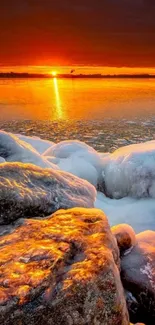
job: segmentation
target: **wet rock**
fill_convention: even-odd
[[[141,233],[136,236],[137,244],[128,255],[124,255],[121,262],[122,274],[122,279],[125,289],[128,291],[127,296],[127,302],[132,322],[143,322],[147,325],[155,325],[155,247],[155,232],[151,231],[146,231]]]
[[[33,165],[18,163],[5,163],[0,165],[0,225],[8,224],[20,218],[37,217],[42,217],[47,216],[56,211],[62,208],[65,209],[77,206],[84,207],[93,207],[96,195],[96,191],[94,187],[86,181],[80,179],[68,173],[61,171],[57,171],[50,169],[43,169]]]
[[[39,325],[104,325],[129,325],[128,314],[119,272],[119,253],[116,241],[111,232],[105,215],[100,210],[76,208],[69,210],[60,210],[48,218],[40,220],[28,219],[11,234],[1,237],[0,242],[0,324],[7,325]]]
[[[132,227],[126,224],[121,224],[112,227],[111,230],[113,234],[116,238],[118,246],[120,250],[121,254],[126,251],[129,250],[130,253],[130,249],[136,244],[136,236],[134,231]]]

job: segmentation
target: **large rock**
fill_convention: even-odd
[[[2,131],[0,131],[0,157],[7,161],[8,162],[16,162],[31,163],[35,165],[39,166],[43,168],[48,168],[59,169],[56,165],[51,163],[47,161],[45,157],[41,156],[30,143],[27,143],[18,138],[16,135]]]
[[[48,141],[49,140],[44,140],[38,137],[34,136],[32,137],[19,134],[16,134],[17,137],[21,140],[29,144],[34,148],[36,149],[36,151],[40,153],[41,154],[42,154],[48,149],[54,145],[54,142]]]
[[[136,144],[129,145],[118,149],[104,159],[103,166],[103,174],[105,185],[105,189],[106,195],[112,198],[118,199],[129,196],[135,198],[145,198],[147,197],[155,199],[155,167],[154,169],[155,161],[155,140],[147,142]]]
[[[124,286],[127,291],[127,301],[130,314],[132,322],[143,322],[149,325],[155,325],[155,232],[151,231],[146,231],[141,233],[136,236],[137,244],[128,255],[123,256],[121,265],[122,269],[122,279]]]
[[[129,251],[131,250],[136,243],[136,237],[135,233],[133,229],[130,225],[126,224],[122,224],[111,227],[111,230],[117,241],[118,246],[121,254],[128,250]]]
[[[40,217],[47,216],[61,208],[65,209],[75,207],[93,207],[96,195],[96,191],[94,187],[86,181],[80,179],[68,173],[61,171],[57,171],[50,169],[43,169],[33,165],[18,163],[5,163],[0,165],[0,225],[7,224],[19,218],[30,217]]]
[[[116,241],[111,232],[106,217],[100,210],[92,209],[83,209],[76,208],[71,210],[62,210],[57,212],[49,218],[38,220],[33,219],[25,220],[24,224],[18,228],[12,234],[1,237],[0,243],[0,324],[7,325],[85,325],[128,325],[129,323],[125,300],[119,272],[119,253]]]
[[[43,156],[50,161],[49,158],[50,156],[54,156],[59,160],[56,162],[61,170],[63,170],[72,173],[72,174],[88,181],[97,188],[101,188],[99,189],[102,190],[103,184],[103,178],[102,174],[103,166],[103,157],[96,151],[91,147],[84,143],[80,141],[74,140],[67,140],[54,145],[45,152]]]

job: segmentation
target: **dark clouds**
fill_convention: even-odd
[[[17,64],[70,64],[74,63],[111,65],[120,66],[154,66],[155,48],[155,0],[49,0],[0,0],[0,64],[8,65]]]

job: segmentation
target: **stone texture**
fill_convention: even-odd
[[[122,257],[121,265],[122,273],[122,279],[124,286],[127,291],[127,302],[132,322],[143,322],[147,325],[155,325],[155,232],[151,231],[146,231],[141,233],[136,236],[137,244],[128,255]]]
[[[44,169],[30,164],[16,163],[5,163],[0,165],[0,225],[8,224],[18,219],[18,218],[41,217],[47,216],[61,208],[65,209],[75,207],[93,207],[96,195],[96,191],[94,187],[86,181],[82,180],[77,177],[65,172],[48,169]]]
[[[132,227],[127,224],[121,224],[112,227],[111,230],[113,234],[116,238],[118,246],[120,250],[121,254],[125,252],[126,250],[130,250],[136,243],[136,236],[134,231]]]
[[[7,325],[101,325],[129,325],[128,314],[119,272],[119,251],[114,237],[111,232],[106,216],[100,210],[92,209],[75,208],[70,210],[60,210],[48,218],[40,220],[28,219],[11,234],[0,237],[0,324]]]

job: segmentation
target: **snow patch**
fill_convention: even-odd
[[[151,263],[147,262],[147,264],[142,268],[140,268],[140,272],[148,277],[150,283],[153,289],[155,290],[155,281],[153,280],[154,270],[154,269]]]

